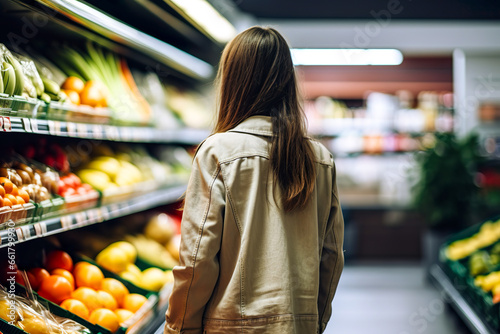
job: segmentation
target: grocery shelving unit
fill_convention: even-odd
[[[23,242],[64,232],[69,230],[87,226],[92,224],[104,222],[112,219],[121,217],[178,201],[186,189],[186,185],[182,184],[180,185],[154,191],[128,200],[105,205],[57,217],[44,220],[31,224],[16,227],[14,232],[7,230],[0,230],[0,248]],[[8,240],[10,238],[15,240]]]
[[[21,117],[0,116],[0,130],[6,133],[13,132],[30,134],[51,135],[51,136],[114,141],[144,143],[152,143],[196,145],[209,135],[209,131],[204,129],[181,128],[179,129],[166,129],[146,127],[119,126],[98,124],[81,123]]]
[[[214,76],[214,62],[219,56],[222,46],[176,12],[166,1],[127,0],[117,7],[111,2],[64,0],[0,0],[0,16],[14,33],[22,30],[21,18],[29,20],[42,17],[47,22],[37,27],[37,35],[28,41],[40,46],[41,41],[50,42],[54,39],[79,44],[89,40],[130,60],[138,67],[167,76],[182,87],[191,87],[209,81]],[[29,101],[32,105],[32,114],[14,109],[0,112],[0,136],[5,138],[14,133],[18,136],[63,138],[128,143],[150,143],[160,145],[178,144],[192,146],[197,145],[210,134],[208,130],[189,128],[163,128],[150,126],[106,124],[86,120],[51,118],[36,112],[45,108],[44,101]],[[0,249],[23,243],[25,247],[31,241],[83,227],[178,202],[187,187],[186,182],[173,179],[169,183],[146,193],[142,192],[93,207],[77,211],[17,225],[12,221],[4,222],[0,235]],[[129,332],[144,334],[155,333],[164,321],[164,314],[167,308],[171,286],[166,286],[158,295],[159,300],[157,309],[146,314]],[[138,17],[129,21],[121,19],[121,14]],[[151,18],[151,29],[144,25],[145,17]],[[142,25],[146,32],[133,25]]]
[[[429,272],[430,278],[437,288],[444,296],[447,300],[473,333],[482,334],[492,334],[497,333],[482,317],[468,302],[454,285],[452,281],[438,264],[431,265]]]

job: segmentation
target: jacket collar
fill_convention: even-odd
[[[251,116],[239,124],[234,128],[227,132],[239,132],[259,135],[268,136],[273,136],[272,127],[272,122],[270,116]]]

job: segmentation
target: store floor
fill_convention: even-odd
[[[424,269],[418,263],[410,264],[351,264],[347,263],[345,268],[333,304],[332,318],[324,334],[455,334],[470,334],[465,325],[450,308],[436,289],[425,280]]]

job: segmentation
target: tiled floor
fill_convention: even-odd
[[[439,293],[424,279],[424,271],[419,264],[365,265],[357,264],[355,265],[346,265],[333,304],[333,311],[332,318],[325,332],[327,334],[470,334],[465,326],[443,301]]]

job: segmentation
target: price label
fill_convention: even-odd
[[[94,124],[92,130],[93,134],[93,138],[98,139],[102,139],[103,137],[103,127],[100,125]]]
[[[24,237],[23,232],[20,228],[17,228],[15,229],[16,233],[18,242],[19,241],[24,240]]]
[[[84,212],[80,212],[75,214],[75,218],[76,220],[77,226],[82,227],[86,225],[87,225],[87,220],[86,213]]]
[[[67,132],[69,137],[75,137],[77,135],[76,130],[76,124],[71,122],[67,122],[69,123],[66,123],[67,127]]]
[[[82,138],[86,138],[88,136],[87,125],[83,123],[77,123],[77,130],[78,136]]]
[[[3,117],[0,116],[0,129],[3,129],[3,123],[4,125]]]
[[[2,117],[3,119],[3,130],[7,132],[10,132],[12,129],[11,120],[10,122],[10,117]]]
[[[24,237],[25,240],[31,238],[31,233],[30,226],[28,225],[26,226],[21,226],[22,233]]]
[[[109,211],[107,207],[101,207],[99,211],[98,212],[98,216],[100,220],[101,221],[105,221],[110,219],[110,216]]]
[[[38,123],[36,119],[30,119],[32,132],[34,133],[38,133],[39,132],[38,127]]]
[[[63,230],[69,230],[71,228],[72,222],[72,217],[70,216],[63,216],[65,217],[61,217],[60,221]]]
[[[22,118],[23,127],[26,132],[32,132],[30,119],[26,118]]]
[[[42,233],[42,229],[40,223],[37,223],[33,224],[33,225],[35,232],[35,233],[37,237],[41,237],[43,235]]]

